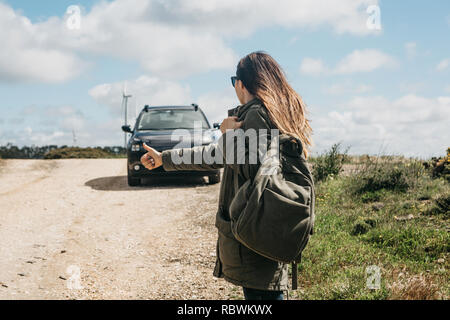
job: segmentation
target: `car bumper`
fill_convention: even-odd
[[[136,161],[128,164],[128,170],[129,174],[133,177],[140,178],[154,176],[181,176],[185,175],[196,176],[206,176],[218,174],[220,173],[220,169],[213,170],[197,171],[187,171],[183,170],[183,171],[179,170],[175,171],[165,171],[162,166],[158,168],[153,170],[149,170],[144,167],[139,161]],[[135,169],[139,168],[139,170]]]
[[[128,162],[128,172],[131,177],[137,178],[141,178],[155,176],[181,176],[185,175],[196,176],[208,176],[213,175],[220,174],[220,169],[208,170],[190,170],[192,171],[185,170],[169,171],[165,171],[162,166],[153,170],[148,170],[141,164],[140,159],[146,152],[141,150],[141,151],[134,152],[129,149],[127,154]],[[173,148],[172,146],[151,146],[160,152],[165,150],[169,150]]]

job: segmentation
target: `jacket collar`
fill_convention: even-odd
[[[237,115],[240,115],[242,112],[244,110],[252,105],[257,104],[261,104],[261,101],[257,98],[255,96],[255,98],[247,102],[246,104],[240,105],[234,108],[228,110],[228,115],[229,117]]]

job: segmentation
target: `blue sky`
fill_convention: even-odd
[[[450,2],[443,0],[438,1],[302,0],[267,1],[262,7],[258,1],[217,1],[193,2],[178,0],[161,2],[156,0],[75,1],[0,1],[0,41],[5,44],[0,55],[0,144],[11,142],[19,145],[72,144],[75,130],[78,145],[121,145],[121,92],[125,83],[133,98],[130,102],[130,119],[145,104],[199,103],[213,123],[226,117],[226,110],[238,104],[229,80],[240,57],[256,50],[264,50],[273,56],[283,67],[292,86],[300,93],[307,104],[314,133],[314,152],[321,152],[340,140],[354,154],[367,153],[371,154],[384,153],[421,157],[443,154],[450,141],[448,126],[450,121]],[[365,11],[370,4],[380,6],[382,31],[370,30],[366,24],[369,14]],[[68,30],[66,10],[71,4],[81,7],[80,29]]]

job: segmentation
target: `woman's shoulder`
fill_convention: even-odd
[[[254,128],[255,129],[259,129],[263,128],[270,129],[276,128],[270,119],[267,108],[261,103],[251,105],[245,117],[244,122],[244,129]]]
[[[271,129],[275,129],[277,128],[275,124],[273,122],[270,117],[269,112],[266,106],[261,102],[251,106],[252,111],[253,111],[252,115],[259,117],[263,120],[265,121],[267,127]]]

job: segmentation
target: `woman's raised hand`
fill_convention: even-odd
[[[143,143],[144,150],[149,151],[141,157],[141,162],[143,166],[149,170],[152,170],[157,168],[161,166],[162,164],[162,157],[161,153],[154,149]]]
[[[243,121],[239,122],[237,121],[238,117],[234,116],[224,119],[220,127],[220,129],[223,135],[225,133],[227,129],[237,129],[241,127],[243,123]]]

